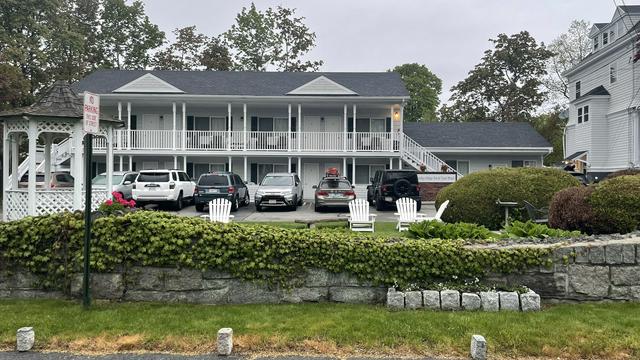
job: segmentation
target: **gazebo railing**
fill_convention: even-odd
[[[72,188],[67,189],[36,189],[36,216],[66,211],[74,211],[74,192]],[[25,217],[29,215],[28,200],[28,189],[19,189],[17,190],[6,190],[7,201],[6,216],[7,220],[17,220]],[[109,196],[108,191],[92,191],[92,210],[96,210],[100,204],[104,202]],[[84,197],[80,203],[83,210],[84,208]]]

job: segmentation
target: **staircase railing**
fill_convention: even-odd
[[[57,144],[53,144],[51,150],[51,165],[55,166],[60,164],[66,160],[71,156],[71,142],[69,137]],[[36,150],[36,173],[40,173],[45,172],[44,165],[44,146],[38,146]],[[18,165],[18,181],[29,171],[29,163],[30,157],[28,156]],[[9,175],[8,184],[12,183],[12,174]]]
[[[410,164],[418,170],[423,164],[428,171],[437,172],[441,172],[444,167],[450,172],[454,172],[459,179],[462,175],[456,170],[452,168],[442,160],[429,151],[427,149],[405,134],[402,135],[402,157],[404,161]]]

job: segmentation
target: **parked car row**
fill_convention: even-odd
[[[113,172],[113,191],[119,193],[126,199],[134,199],[139,206],[150,204],[170,204],[177,210],[182,209],[187,204],[193,203],[197,211],[203,212],[210,201],[220,198],[227,199],[231,204],[231,211],[237,211],[239,207],[250,205],[251,197],[247,184],[240,176],[232,172],[221,171],[202,174],[196,181],[180,170],[143,170],[139,172]],[[367,201],[378,210],[383,210],[388,206],[394,204],[398,199],[406,197],[416,200],[419,211],[421,206],[420,197],[420,189],[416,172],[412,170],[385,170],[376,172],[367,189]],[[295,211],[303,202],[304,195],[301,180],[296,173],[268,173],[261,181],[254,195],[255,210],[260,211],[266,208],[283,208]],[[354,188],[347,178],[340,175],[336,168],[330,168],[318,184],[313,186],[314,192],[314,210],[318,212],[330,208],[348,208],[348,203],[357,198]],[[106,186],[106,172],[93,178],[92,185],[97,188]]]

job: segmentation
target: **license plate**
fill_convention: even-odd
[[[391,197],[385,197],[385,201],[390,202],[394,201],[393,200],[393,198]]]
[[[338,198],[342,197],[341,194],[335,193],[330,193],[329,196],[331,198]]]
[[[272,199],[271,199],[267,202],[270,204],[275,204],[278,202],[276,200]]]
[[[208,192],[211,193],[219,193],[219,189],[209,189]]]

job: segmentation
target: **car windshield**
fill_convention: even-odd
[[[100,174],[102,175],[97,175],[92,181],[93,186],[94,185],[106,185],[106,175]],[[112,178],[112,183],[115,184],[120,184],[124,176],[122,175],[113,175]]]
[[[324,189],[329,189],[346,190],[351,189],[351,186],[349,182],[345,180],[324,180],[320,182],[319,188]]]
[[[293,185],[293,177],[289,176],[266,176],[263,180],[261,184],[263,186],[289,186]]]
[[[198,183],[199,186],[225,186],[229,185],[228,177],[225,175],[202,175],[199,180]]]
[[[66,174],[57,174],[56,177],[56,181],[61,183],[64,182],[72,183],[74,180],[72,176],[71,178],[71,175],[64,173]]]
[[[167,172],[148,172],[144,173],[140,173],[137,179],[137,182],[168,182],[169,180],[169,173]]]

